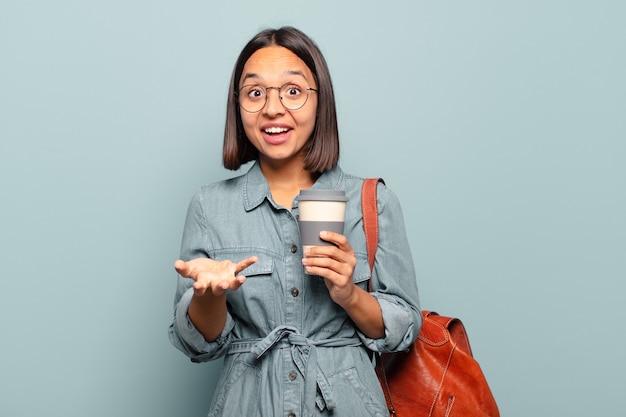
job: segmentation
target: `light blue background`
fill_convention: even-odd
[[[0,1],[0,90],[1,280],[0,415],[4,417],[205,416],[219,363],[194,365],[170,346],[166,335],[176,278],[172,266],[177,254],[187,204],[196,187],[234,174],[221,168],[220,156],[227,86],[234,60],[245,42],[260,29],[292,23],[318,41],[330,65],[338,99],[344,170],[363,176],[382,176],[402,200],[418,273],[423,307],[463,318],[475,352],[505,417],[619,415],[626,407],[624,297],[626,270],[626,116],[626,58],[625,3],[621,1],[355,1],[204,1],[124,0]]]

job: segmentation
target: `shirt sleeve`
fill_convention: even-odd
[[[203,335],[198,331],[191,321],[188,315],[188,310],[193,294],[193,280],[179,275],[177,279],[177,285],[174,302],[174,316],[168,330],[169,339],[172,344],[195,362],[202,362],[215,359],[225,354],[229,344],[229,336],[234,326],[234,322],[230,314],[227,314],[226,323],[221,335],[214,342],[207,342]],[[206,217],[202,204],[202,194],[200,190],[192,199],[188,208],[183,234],[180,259],[186,261],[202,257],[209,258],[206,249],[206,238],[207,234]]]
[[[397,196],[383,184],[379,184],[377,190],[378,205],[379,239],[372,275],[373,296],[378,300],[382,312],[385,329],[385,337],[378,339],[371,339],[360,333],[360,338],[369,349],[378,352],[406,351],[418,336],[422,321],[415,269],[407,237],[402,210]]]

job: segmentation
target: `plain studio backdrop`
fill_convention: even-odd
[[[0,415],[4,417],[206,416],[220,363],[192,364],[167,340],[176,276],[172,264],[177,257],[187,204],[199,185],[236,175],[220,166],[227,87],[235,58],[247,40],[261,29],[289,24],[300,28],[316,40],[328,60],[336,91],[342,145],[341,166],[359,176],[382,176],[402,201],[424,308],[461,318],[504,417],[619,415],[626,407],[623,353],[626,349],[624,298],[626,271],[626,58],[625,3],[621,1],[423,1],[202,1],[126,0],[56,1],[0,0],[0,98],[1,272]]]

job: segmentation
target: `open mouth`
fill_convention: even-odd
[[[269,135],[276,135],[288,132],[291,129],[284,127],[272,127],[264,129],[264,132]]]

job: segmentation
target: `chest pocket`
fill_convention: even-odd
[[[238,290],[228,292],[227,299],[229,312],[241,329],[241,332],[249,337],[255,337],[266,334],[274,328],[280,314],[278,298],[281,292],[281,287],[275,274],[275,261],[271,255],[254,249],[222,250],[211,255],[215,260],[229,259],[235,262],[254,255],[258,257],[259,261],[243,270],[240,274],[245,276],[246,280]]]

